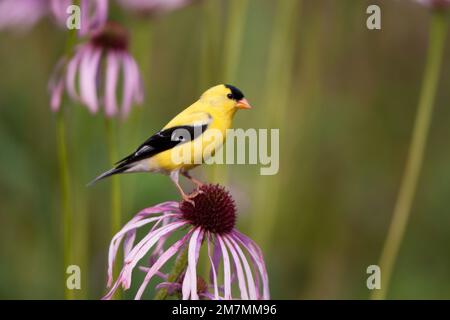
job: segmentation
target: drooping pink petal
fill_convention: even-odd
[[[168,201],[153,207],[143,209],[137,214],[124,226],[122,230],[142,219],[149,216],[156,214],[165,213],[169,213],[161,216],[161,221],[165,221],[170,219],[175,218],[180,216],[179,206],[177,202],[172,201]],[[130,251],[135,238],[135,229],[131,229],[125,237],[124,250],[124,257],[127,256]],[[154,230],[158,225],[160,221],[158,220],[151,228],[150,232]]]
[[[92,46],[90,46],[83,56],[81,61],[80,70],[80,93],[82,101],[86,104],[89,109],[92,113],[96,113],[98,110],[97,85],[97,77],[99,66],[99,62],[101,55],[101,49],[95,48]]]
[[[134,230],[144,225],[163,218],[159,217],[154,217],[152,218],[144,219],[133,224],[127,225],[120,230],[113,238],[110,244],[108,258],[108,272],[107,270],[108,278],[108,287],[110,287],[112,282],[113,271],[113,267],[115,262],[115,258],[117,254],[120,243],[125,235],[132,230]]]
[[[152,214],[169,212],[174,213],[181,214],[180,210],[179,209],[179,203],[174,201],[168,201],[152,207],[146,208],[142,210],[137,214],[135,216],[132,220],[134,219],[138,219],[141,217],[145,217]]]
[[[217,271],[211,255],[211,236],[209,233],[207,241],[208,257],[210,261],[211,265],[211,270],[210,275],[212,275],[211,280],[209,280],[213,283],[214,297],[217,301],[219,298],[218,286],[217,277]]]
[[[117,279],[114,283],[114,284],[110,289],[108,293],[101,299],[103,300],[110,300],[122,282],[123,280],[123,270],[122,270]]]
[[[133,58],[127,53],[122,53],[121,56],[123,67],[123,87],[124,85],[123,92],[121,111],[123,117],[128,115],[137,92],[139,94],[140,81],[140,77],[137,65]]]
[[[230,263],[229,256],[221,236],[219,234],[216,239],[218,240],[220,245],[223,259],[224,263],[224,297],[227,301],[232,299],[231,292],[231,276]]]
[[[168,225],[154,231],[150,233],[139,243],[138,243],[124,260],[125,265],[124,268],[124,275],[123,288],[128,289],[131,284],[131,280],[132,272],[134,268],[137,263],[153,246],[158,240],[162,236],[170,232],[172,232],[186,224],[183,220],[182,222],[174,222]]]
[[[215,242],[214,241],[213,258],[213,263],[212,265],[216,271],[217,272],[218,272],[220,264],[220,259],[221,261],[222,254],[219,242],[218,243],[217,238]],[[212,281],[212,274],[210,271],[210,281]],[[210,240],[213,241],[211,236]]]
[[[51,90],[51,98],[50,102],[51,110],[54,112],[58,111],[60,108],[63,93],[64,89],[64,81],[61,79]]]
[[[190,232],[181,239],[176,242],[163,253],[159,258],[150,268],[148,272],[135,297],[135,300],[139,300],[141,297],[148,283],[159,269],[173,256],[178,252],[181,247],[187,240],[190,235]]]
[[[124,255],[122,256],[126,257],[132,249],[133,247],[136,236],[136,229],[133,229],[126,233],[124,237],[123,252]],[[158,223],[162,220],[157,220],[156,224],[157,223]]]
[[[255,300],[257,299],[257,293],[258,289],[254,281],[252,271],[245,255],[239,246],[233,238],[234,237],[227,237],[234,247],[238,253],[244,265],[245,273],[246,273],[247,281],[249,292],[250,299]]]
[[[190,283],[190,296],[192,300],[198,300],[197,285],[197,275],[196,270],[197,262],[203,234],[203,232],[200,228],[196,228],[193,233],[189,243],[188,254],[188,261],[187,274],[188,272],[191,280]]]
[[[156,260],[162,254],[164,250],[164,245],[170,235],[171,234],[167,234],[166,236],[161,237],[158,241],[156,246],[149,258],[148,260],[149,262],[149,266],[151,266]],[[165,217],[162,221],[163,226],[168,224],[169,222],[169,218],[165,219]]]
[[[105,89],[104,102],[105,108],[105,112],[108,117],[112,117],[116,115],[117,111],[117,107],[116,90],[119,74],[119,63],[117,53],[112,51],[107,53],[106,66]]]
[[[74,55],[67,65],[66,76],[66,83],[67,91],[70,97],[75,100],[79,101],[80,99],[79,95],[76,90],[76,76],[78,72],[81,58],[85,55],[86,48],[82,46],[78,48],[77,48]]]
[[[61,105],[64,88],[64,70],[66,63],[67,58],[63,57],[57,62],[53,70],[49,80],[48,87],[49,92],[51,97],[50,102],[51,110],[55,112],[59,110]]]
[[[129,222],[114,236],[112,240],[109,248],[108,263],[108,288],[112,282],[112,269],[114,264],[118,249],[123,238],[128,236],[136,230],[137,228],[154,221],[157,221],[154,226],[165,217],[160,216],[147,219],[141,219],[151,214],[145,215],[144,216],[143,212],[152,211],[153,208],[148,208],[147,210],[143,210],[137,215]],[[126,257],[131,249],[130,247],[131,239],[126,238],[126,242],[124,245],[124,257]]]
[[[244,274],[242,266],[237,253],[236,253],[235,249],[228,239],[227,240],[227,236],[223,236],[222,238],[229,250],[232,256],[237,273],[238,283],[241,295],[241,299],[245,300],[249,300],[248,292],[246,287],[246,283]]]
[[[187,300],[189,298],[190,290],[190,282],[191,284],[190,273],[188,272],[186,272],[183,279],[182,286],[182,298],[183,300]]]
[[[133,247],[134,242],[136,235],[136,229],[132,229],[126,233],[124,241],[124,257],[128,256]],[[149,232],[153,232],[159,225],[162,222],[167,221],[172,217],[176,217],[179,215],[177,214],[167,214],[159,217],[160,219],[157,220],[152,227]],[[159,239],[158,242],[158,246],[160,242],[168,237],[168,235],[167,235]],[[163,223],[164,226],[168,223]]]
[[[262,253],[258,246],[249,238],[238,231],[233,229],[233,234],[229,235],[242,244],[250,254],[254,263],[258,268],[263,284],[263,300],[269,300],[270,298],[269,288],[268,277]]]

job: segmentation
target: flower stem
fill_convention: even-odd
[[[112,211],[111,220],[111,232],[113,236],[120,229],[121,225],[121,194],[119,180],[114,176],[112,177],[111,200],[111,207]],[[110,119],[106,119],[105,126],[106,130],[109,158],[110,162],[113,163],[117,161],[117,145],[114,122]]]
[[[390,226],[380,259],[380,266],[382,274],[381,289],[373,291],[372,299],[384,299],[386,296],[393,269],[406,228],[410,214],[413,199],[417,188],[417,184],[423,161],[427,138],[432,117],[432,112],[438,84],[447,29],[447,17],[443,12],[435,11],[432,16],[426,65],[414,128],[405,170]]]
[[[268,61],[266,71],[266,81],[264,93],[264,111],[260,113],[259,123],[263,124],[267,128],[281,128],[286,121],[286,116],[288,107],[290,92],[296,39],[295,31],[300,18],[302,0],[286,0],[277,2],[273,31],[271,37]],[[264,176],[260,177],[255,189],[255,197],[263,200],[256,203],[253,211],[259,213],[255,216],[254,229],[253,233],[258,242],[263,248],[268,245],[271,241],[273,227],[276,223],[276,215],[280,194],[279,190],[282,189],[283,178],[280,173],[272,177]]]
[[[66,276],[65,270],[72,262],[73,256],[72,237],[73,217],[72,208],[70,202],[70,178],[68,160],[68,156],[66,140],[66,129],[63,111],[61,110],[57,115],[57,137],[58,155],[60,182],[61,193],[62,211],[63,239],[63,247],[64,279]],[[68,288],[65,284],[65,299],[73,299],[74,297],[73,291],[68,289]]]
[[[174,267],[172,271],[169,275],[167,281],[170,282],[174,282],[178,279],[182,272],[186,269],[188,261],[188,246],[186,246],[184,250],[182,252],[178,257],[175,263]],[[168,297],[168,292],[167,288],[161,288],[156,294],[155,296],[155,300],[164,300]]]
[[[112,183],[111,188],[111,233],[112,237],[120,230],[121,224],[121,197],[120,182],[116,176],[113,176],[111,182]],[[105,123],[106,134],[107,138],[107,142],[110,162],[113,163],[117,160],[117,142],[114,123],[112,119],[106,118]],[[115,298],[120,299],[120,293],[116,293]]]
[[[247,14],[248,0],[232,0],[228,2],[229,9],[228,10],[226,26],[226,31],[224,35],[223,72],[221,83],[225,83],[236,84],[236,74],[238,69],[241,51],[242,51],[242,40],[244,33],[245,19]],[[227,184],[228,180],[227,172],[225,166],[216,164],[212,168],[212,181],[223,184]]]
[[[238,69],[240,55],[242,47],[242,40],[244,33],[244,29],[246,14],[248,6],[248,0],[231,0],[229,3],[229,8],[224,43],[225,43],[224,56],[224,69],[223,73],[224,83],[234,83],[236,79],[236,72]]]

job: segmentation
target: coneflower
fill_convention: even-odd
[[[217,185],[204,185],[193,199],[194,204],[184,201],[180,203],[171,201],[142,210],[123,227],[112,239],[109,250],[108,269],[108,285],[111,289],[104,299],[110,299],[120,285],[126,290],[131,286],[132,274],[138,263],[150,252],[149,266],[141,269],[147,273],[134,299],[140,299],[152,278],[158,276],[164,280],[155,289],[165,288],[170,295],[179,292],[181,299],[270,299],[267,273],[262,252],[255,242],[235,229],[236,215],[236,207],[233,199],[225,189]],[[200,249],[205,243],[210,267],[209,283],[199,276],[197,270]],[[185,263],[176,278],[170,283],[168,275],[162,272],[163,267],[177,255],[176,263],[184,259]],[[122,240],[124,249],[123,268],[113,284],[113,265]],[[136,233],[139,228],[150,225],[151,229],[139,242],[135,243]],[[181,230],[185,234],[166,248],[166,242]],[[231,295],[236,283],[239,294],[236,298]],[[223,279],[219,279],[219,274],[223,274]]]
[[[120,113],[123,117],[127,116],[134,103],[142,104],[143,92],[141,76],[137,64],[128,51],[128,33],[122,26],[114,22],[107,22],[101,29],[91,34],[88,42],[78,45],[75,49],[73,55],[67,62],[67,58],[62,59],[56,67],[54,74],[49,83],[49,88],[51,95],[51,107],[54,112],[60,109],[62,95],[65,89],[71,98],[83,104],[93,113],[97,113],[102,105],[106,116],[111,117],[119,115],[119,105],[117,95],[121,70],[123,75],[122,88],[122,100],[120,104]]]

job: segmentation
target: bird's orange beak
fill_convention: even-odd
[[[247,100],[247,99],[244,98],[240,100],[237,103],[236,108],[241,109],[252,109],[252,107]]]

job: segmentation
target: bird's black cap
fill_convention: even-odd
[[[234,86],[229,84],[225,84],[225,88],[226,87],[231,90],[232,99],[238,101],[244,98],[244,94],[237,88]]]

